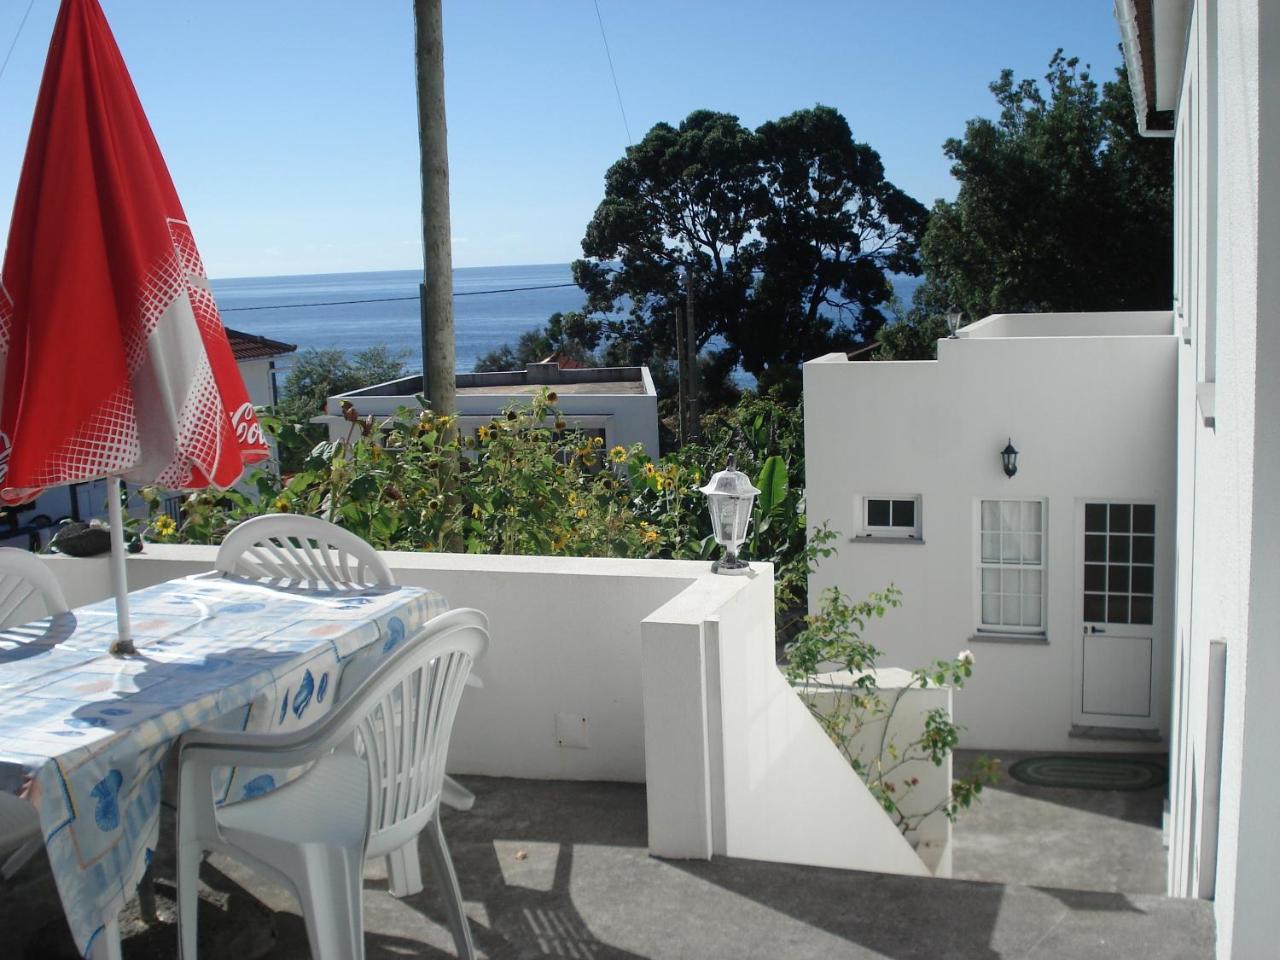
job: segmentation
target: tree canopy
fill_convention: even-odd
[[[474,368],[475,372],[490,372],[523,369],[527,364],[543,361],[553,356],[569,359],[586,366],[600,366],[602,361],[595,353],[603,337],[603,322],[579,311],[552,313],[545,325],[524,332],[514,345],[506,344],[478,358]]]
[[[696,110],[677,127],[660,122],[607,171],[604,194],[581,243],[585,257],[573,264],[575,279],[588,295],[588,310],[608,314],[612,355],[624,350],[632,363],[661,361],[674,354],[674,315],[688,271],[696,272],[694,303],[699,350],[707,350],[712,369],[729,370],[736,362],[766,386],[795,379],[802,361],[834,348],[869,338],[885,323],[884,308],[893,293],[886,272],[919,273],[916,254],[927,210],[887,180],[878,153],[854,139],[845,119],[831,107],[816,106],[749,130],[732,114]]]
[[[1056,51],[1043,82],[1016,78],[1007,68],[990,87],[1001,110],[997,119],[978,118],[968,121],[963,138],[949,140],[943,145],[959,187],[955,201],[935,203],[920,252],[926,279],[917,292],[909,324],[938,326],[937,315],[954,303],[970,321],[999,312],[1108,311],[1169,308],[1172,295],[1172,149],[1170,141],[1139,136],[1127,75],[1119,69],[1115,80],[1099,85],[1079,62]],[[906,331],[884,332],[882,354],[911,356],[926,348],[932,356],[933,341]]]

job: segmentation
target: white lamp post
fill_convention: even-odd
[[[746,538],[750,522],[754,500],[760,491],[753,486],[746,475],[736,470],[735,458],[731,455],[725,470],[715,473],[700,491],[708,498],[714,536],[726,555],[712,564],[712,572],[730,575],[743,575],[749,570],[749,565],[738,557],[738,552]]]

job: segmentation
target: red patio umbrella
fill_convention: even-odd
[[[54,486],[108,477],[114,578],[119,607],[120,646],[130,650],[118,480],[181,489],[231,486],[247,464],[267,457],[268,450],[228,342],[186,217],[125,65],[97,0],[63,0],[55,25],[16,197],[0,281],[0,502],[17,505]]]

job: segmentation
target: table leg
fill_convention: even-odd
[[[148,925],[155,925],[159,920],[156,905],[156,895],[154,879],[154,872],[152,867],[148,867],[140,881],[138,887],[139,906],[141,919]]]

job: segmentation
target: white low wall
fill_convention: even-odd
[[[716,576],[706,562],[453,555],[384,552],[398,582],[439,590],[454,607],[477,607],[490,617],[491,647],[476,669],[484,684],[464,696],[448,760],[452,773],[538,778],[647,782],[650,851],[662,856],[702,858],[719,855],[923,875],[927,870],[783,678],[774,663],[772,566],[755,564],[749,577]],[[132,589],[212,569],[216,547],[151,545],[126,561]],[[111,592],[106,558],[49,558],[72,606],[103,599]]]

